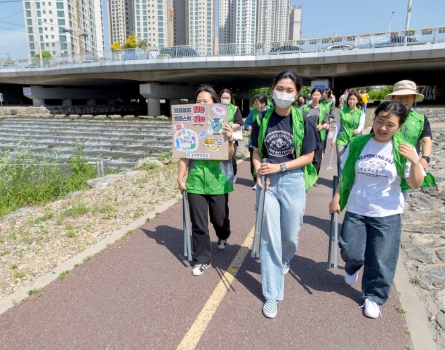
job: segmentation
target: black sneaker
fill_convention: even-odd
[[[221,249],[221,250],[225,248],[227,243],[227,240],[224,240],[218,239],[218,243],[217,244],[219,249]]]

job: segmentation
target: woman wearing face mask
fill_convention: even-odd
[[[306,105],[302,108],[303,118],[312,118],[316,124],[316,128],[318,132],[319,140],[319,147],[314,153],[313,162],[312,162],[317,172],[317,176],[319,173],[322,159],[323,151],[324,150],[323,145],[326,139],[327,135],[327,130],[329,130],[329,116],[328,111],[324,103],[320,103],[322,95],[322,91],[318,88],[314,88],[311,92],[311,104]]]
[[[337,163],[338,175],[341,175],[340,165],[345,151],[350,142],[362,132],[365,122],[366,116],[360,108],[362,104],[361,97],[356,91],[352,91],[348,96],[347,101],[347,106],[342,109],[336,117],[336,126],[331,145],[334,147],[336,144],[337,154]]]
[[[234,132],[235,131],[239,130],[244,123],[243,118],[242,120],[242,115],[238,107],[232,103],[233,101],[233,95],[231,90],[225,88],[220,91],[219,96],[221,103],[228,106],[228,117],[229,123],[232,127]],[[235,176],[237,173],[237,165],[236,154],[238,145],[238,141],[235,141],[234,144],[235,149],[234,154],[232,159],[234,171]],[[235,179],[236,182],[236,176]]]
[[[231,232],[230,227],[228,200],[228,193],[233,191],[233,168],[231,159],[234,152],[232,133],[232,129],[227,123],[223,129],[223,134],[229,139],[229,160],[225,161],[215,160],[192,160],[181,158],[178,167],[178,185],[180,192],[187,191],[192,229],[194,257],[195,265],[191,274],[196,276],[200,275],[210,266],[212,254],[210,237],[208,227],[208,215],[215,230],[218,240],[218,249],[224,249]],[[219,103],[219,99],[213,88],[207,85],[202,85],[195,94],[197,104],[208,104]],[[189,170],[186,185],[183,180],[188,166]]]
[[[284,287],[284,275],[289,271],[290,262],[296,251],[298,242],[298,233],[302,225],[305,206],[306,190],[314,184],[317,178],[315,169],[312,164],[314,152],[318,146],[318,140],[315,122],[312,118],[304,118],[300,109],[292,105],[302,86],[301,80],[293,71],[283,71],[274,78],[272,86],[273,96],[276,106],[261,114],[256,124],[252,128],[252,142],[254,147],[253,160],[258,176],[257,185],[261,188],[261,175],[267,176],[260,249],[261,259],[262,291],[266,301],[263,307],[263,315],[269,318],[276,317],[278,301],[283,299]],[[267,158],[267,162],[262,162],[262,158]]]
[[[268,96],[265,94],[256,94],[253,99],[254,108],[250,112],[246,119],[244,126],[244,130],[252,131],[252,124],[255,123],[260,113],[267,110]],[[251,137],[249,134],[249,142],[250,164],[250,168],[253,180],[254,180],[255,184],[252,189],[256,190],[256,184],[257,178],[255,169],[253,165],[253,147]]]
[[[380,314],[380,306],[387,301],[395,274],[400,243],[401,225],[401,217],[404,207],[404,201],[401,188],[403,178],[412,188],[420,188],[425,175],[415,148],[405,142],[398,132],[406,120],[408,113],[404,105],[396,101],[385,101],[376,108],[373,130],[369,135],[359,136],[352,141],[342,160],[342,177],[329,207],[329,213],[339,212],[347,207],[340,235],[341,256],[345,263],[345,282],[352,286],[358,279],[359,270],[364,266],[362,281],[362,297],[365,301],[363,306],[365,317],[378,318]]]
[[[300,95],[299,95],[297,103],[298,107],[302,108],[303,107],[306,105],[306,100],[304,96]]]

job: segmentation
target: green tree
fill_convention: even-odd
[[[42,51],[42,58],[51,58],[52,56],[49,51]],[[36,54],[35,57],[36,58],[40,58],[40,54]]]
[[[150,43],[145,42],[147,41],[142,40],[137,44],[139,48],[144,49],[148,46],[151,46]]]
[[[300,95],[304,96],[306,98],[311,92],[311,87],[309,86],[303,86],[300,91]]]

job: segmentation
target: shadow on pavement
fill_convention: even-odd
[[[333,179],[328,179],[321,177],[319,177],[317,181],[317,186],[318,186],[322,185],[332,189],[333,183]],[[332,178],[334,175],[333,173]]]
[[[310,225],[315,227],[318,228],[323,231],[329,236],[330,224],[330,219],[324,219],[317,217],[316,217],[309,215],[304,215],[303,221],[304,225]],[[328,210],[326,206],[326,211]],[[339,230],[340,228],[342,226],[339,226]]]
[[[361,293],[344,282],[344,276],[342,275],[335,274],[326,268],[327,264],[326,262],[316,262],[313,260],[296,255],[291,261],[290,274],[306,291],[309,294],[313,294],[311,290],[312,289],[317,291],[330,293],[331,292],[337,293],[354,301],[358,304],[360,303]],[[344,268],[339,266],[339,270]]]
[[[178,229],[173,227],[164,225],[160,225],[155,228],[155,232],[144,228],[140,228],[144,233],[148,237],[155,240],[158,245],[164,245],[178,260],[183,266],[189,267],[189,263],[186,256],[185,258],[183,254],[184,253],[183,248],[184,250],[183,230]]]
[[[242,185],[247,187],[251,187],[256,183],[250,178],[242,178],[238,177],[236,183],[237,184]]]

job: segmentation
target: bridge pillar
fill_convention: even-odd
[[[62,105],[65,106],[72,106],[72,99],[63,99],[62,101]]]
[[[248,113],[249,115],[250,109],[250,100],[248,99],[243,99],[242,101],[243,103],[242,108],[243,106],[242,113],[243,117],[247,117]]]
[[[45,100],[43,99],[33,99],[33,106],[36,107],[40,107],[45,105]]]
[[[95,106],[96,104],[96,100],[94,99],[91,99],[87,100],[87,105],[90,106]]]
[[[153,116],[159,116],[160,114],[160,103],[159,99],[153,98],[149,98],[148,97],[147,102],[148,115]]]

